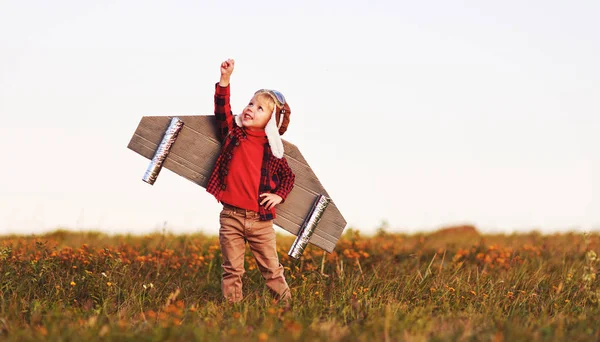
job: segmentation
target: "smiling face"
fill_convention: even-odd
[[[252,130],[264,130],[264,129],[271,117],[274,106],[274,101],[268,94],[257,94],[251,99],[249,103],[244,109],[241,114],[242,124],[245,128]]]

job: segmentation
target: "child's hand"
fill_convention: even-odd
[[[269,210],[275,206],[276,205],[282,202],[283,199],[279,195],[271,193],[264,193],[259,195],[259,197],[263,197],[265,198],[261,201],[260,205],[264,205],[266,202],[266,209]]]
[[[232,59],[228,59],[222,63],[220,67],[221,75],[220,79],[219,84],[221,87],[225,87],[229,86],[230,81],[230,77],[234,69],[235,63],[236,62]]]

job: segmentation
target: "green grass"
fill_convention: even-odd
[[[470,227],[456,227],[428,234],[405,235],[380,232],[376,236],[364,237],[350,228],[339,242],[334,253],[328,254],[310,246],[298,262],[287,257],[287,251],[294,238],[290,236],[278,236],[279,255],[294,299],[291,309],[274,303],[249,252],[244,279],[245,300],[240,304],[230,305],[222,300],[220,287],[221,261],[217,236],[157,234],[142,236],[110,236],[99,233],[76,233],[60,231],[40,236],[0,236],[0,340],[13,341],[39,340],[76,341],[82,340],[149,341],[231,340],[272,341],[314,340],[319,341],[586,341],[600,339],[600,284],[597,259],[593,252],[600,252],[599,234],[586,235],[573,233],[546,235],[537,233],[502,235],[481,235]]]

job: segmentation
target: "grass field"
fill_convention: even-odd
[[[217,236],[156,234],[141,236],[110,236],[97,233],[76,233],[61,231],[39,236],[0,236],[0,340],[13,341],[36,340],[200,341],[209,340],[291,341],[295,340],[356,341],[594,341],[600,339],[600,284],[596,252],[600,252],[600,235],[573,233],[547,235],[536,233],[505,235],[480,235],[472,226],[450,228],[427,234],[406,235],[381,232],[366,238],[349,228],[331,255],[316,248],[308,248],[300,261],[291,260],[286,254],[293,240],[292,235],[278,236],[280,255],[294,299],[291,309],[274,304],[249,251],[244,279],[245,300],[241,304],[230,305],[222,301],[220,295],[221,260]]]

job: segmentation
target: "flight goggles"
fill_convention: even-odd
[[[282,93],[276,90],[268,89],[259,89],[255,94],[255,95],[263,93],[265,93],[271,96],[275,102],[277,107],[283,108],[286,102],[285,98]]]

